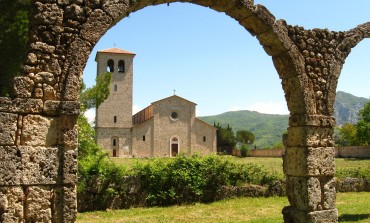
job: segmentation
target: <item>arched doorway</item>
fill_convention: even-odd
[[[175,157],[178,156],[179,152],[180,152],[179,143],[179,139],[177,137],[173,137],[172,139],[171,137],[170,144],[170,151],[171,157]]]
[[[119,139],[117,137],[113,137],[112,140],[112,148],[111,146],[112,152],[112,157],[119,157]]]

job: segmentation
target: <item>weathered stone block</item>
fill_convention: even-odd
[[[289,127],[288,130],[288,135],[287,142],[288,146],[293,147],[323,147],[334,146],[334,141],[333,137],[334,129],[331,127],[322,127],[302,126],[298,126],[296,127]]]
[[[287,147],[285,151],[284,161],[283,163],[284,173],[291,176],[334,176],[335,170],[335,164],[334,160],[335,156],[335,148],[333,147],[314,148],[310,147]]]
[[[57,4],[43,4],[39,2],[36,2],[35,5],[36,6],[35,11],[35,15],[33,18],[33,22],[40,25],[61,25],[63,21],[63,9],[59,8]]]
[[[15,77],[14,80],[14,91],[17,97],[26,98],[31,97],[34,85],[34,82],[28,77]]]
[[[58,140],[58,144],[63,145],[66,151],[71,149],[73,150],[77,148],[78,142],[78,136],[77,138],[78,133],[77,120],[77,116],[60,116],[58,122],[59,133]]]
[[[25,205],[26,212],[25,221],[28,222],[52,222],[52,203],[51,201],[54,195],[53,194],[53,189],[47,188],[49,187],[37,186],[26,187],[25,197],[26,195],[25,199],[26,207]]]
[[[336,187],[335,189],[336,182],[334,178],[325,178],[321,179],[321,182],[323,194],[323,202],[322,207],[323,205],[323,209],[327,210],[331,209],[335,209],[336,197]]]
[[[278,72],[280,77],[282,80],[287,79],[298,76],[304,72],[305,70],[305,60],[304,58],[299,51],[298,47],[293,45],[288,52],[284,52],[278,55],[272,57],[273,61],[275,67]]]
[[[55,215],[56,222],[74,222],[76,221],[77,209],[77,193],[75,184],[70,186],[60,187],[56,188],[55,195],[55,200],[54,204],[55,206],[54,211],[55,209],[54,217]]]
[[[312,211],[321,210],[323,209],[322,204],[322,194],[320,181],[318,178],[310,177],[293,177],[287,176],[287,193],[288,199],[291,205],[296,208],[300,210]]]
[[[46,100],[44,104],[44,112],[49,115],[61,115],[59,114],[68,115],[79,115],[80,111],[80,103],[76,101],[58,101]]]
[[[334,209],[336,200],[335,193],[335,180],[331,177],[326,178],[304,177],[295,177],[287,176],[287,188],[286,192],[290,203],[293,207],[299,210],[306,211],[317,211]]]
[[[0,186],[5,185],[19,185],[22,174],[21,154],[19,150],[16,146],[1,146],[0,149]]]
[[[293,44],[293,42],[289,39],[287,34],[288,32],[286,25],[286,21],[280,20],[273,24],[272,29],[269,31],[261,34],[257,36],[261,44],[267,53],[271,56],[275,56],[280,54],[284,52],[288,52],[291,48]]]
[[[99,9],[95,9],[90,15],[86,22],[83,26],[81,30],[81,37],[90,42],[91,43],[96,43],[99,39],[106,31],[111,26],[112,22],[112,18],[106,14],[103,10]]]
[[[338,221],[338,213],[337,209],[310,212],[299,210],[298,210],[291,206],[287,206],[286,208],[285,206],[282,212],[284,217],[284,222],[291,223],[289,222],[300,223],[337,223]]]
[[[84,8],[76,4],[72,4],[66,7],[64,16],[66,19],[70,19],[75,20],[80,22],[84,22],[85,21],[87,16],[86,17],[86,12]]]
[[[79,98],[79,93],[80,87],[82,80],[82,73],[84,66],[84,61],[88,61],[89,53],[91,50],[91,45],[88,40],[85,40],[77,38],[72,42],[70,47],[68,50],[67,56],[64,67],[69,67],[66,72],[67,76],[65,77],[66,81],[65,86],[61,86],[60,90],[61,98],[67,101],[77,101]],[[81,52],[77,54],[75,52]]]
[[[119,19],[117,18],[122,18],[125,13],[126,15],[126,12],[129,6],[129,0],[110,0],[112,1],[108,1],[103,4],[102,9],[109,15],[113,18]]]
[[[16,114],[6,113],[0,112],[0,145],[15,145],[17,127],[17,123],[18,115]]]
[[[49,118],[38,115],[26,115],[23,120],[23,128],[21,140],[21,145],[40,146],[49,146],[56,145],[57,141],[57,133],[58,135],[57,128],[57,118]]]
[[[0,112],[9,112],[11,109],[12,104],[12,100],[10,98],[4,97],[0,97]]]
[[[275,17],[262,5],[256,5],[251,15],[241,22],[242,27],[243,26],[254,35],[258,35],[262,33],[268,32],[268,31],[273,29],[273,25],[275,22]]]
[[[306,106],[305,101],[303,101],[301,96],[299,95],[302,94],[302,90],[298,87],[301,85],[301,81],[299,77],[292,77],[294,78],[290,78],[286,79],[282,78],[282,82],[283,88],[285,91],[285,97],[291,115],[297,114],[301,114],[306,112]],[[288,64],[281,64],[281,66],[285,66]],[[284,61],[282,62],[286,62],[288,61]],[[293,65],[288,65],[291,66]],[[281,76],[280,72],[279,73]]]
[[[63,182],[65,183],[72,184],[76,184],[77,182],[77,167],[78,169],[77,160],[77,150],[68,150],[70,151],[65,151],[64,156],[64,160],[63,175]]]
[[[35,99],[21,98],[17,98],[12,101],[11,112],[18,113],[28,114],[29,113],[39,113],[42,111],[43,107],[43,101],[40,99]]]
[[[58,180],[58,170],[60,163],[60,159],[58,156],[58,148],[31,147],[27,146],[22,146],[18,147],[14,146],[5,146],[0,148],[0,178],[1,180],[0,185],[38,184],[55,184]]]
[[[59,149],[57,148],[34,147],[24,146],[20,146],[19,149],[22,158],[21,161],[22,174],[21,175],[21,182],[24,184],[52,184],[57,183],[58,179],[58,170],[60,163],[59,153]]]
[[[338,222],[338,213],[337,209],[333,209],[331,210],[327,210],[311,212],[308,215],[308,219],[310,219],[306,222],[321,223],[334,223]]]
[[[24,218],[24,213],[23,209],[24,203],[24,195],[22,187],[0,187],[0,222],[13,223],[23,222]]]
[[[290,116],[289,121],[289,126],[317,126],[330,127],[334,127],[336,124],[335,117],[331,116],[315,115],[311,115],[305,114],[303,115],[294,115]]]

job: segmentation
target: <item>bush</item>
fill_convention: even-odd
[[[247,157],[249,154],[249,149],[248,145],[244,144],[243,144],[241,148],[241,156],[243,157]]]
[[[339,178],[343,178],[350,177],[354,178],[363,179],[370,181],[370,167],[366,168],[365,166],[365,168],[361,168],[355,169],[356,168],[350,169],[338,169],[336,172],[336,177]]]
[[[194,155],[190,157],[180,156],[173,160],[168,162],[163,162],[163,160],[157,160],[153,162],[144,164],[137,164],[134,168],[134,172],[141,181],[143,190],[147,191],[147,196],[146,200],[148,206],[164,206],[176,204],[198,202],[210,202],[215,200],[222,186],[235,186],[247,183],[263,185],[271,183],[278,178],[270,174],[259,166],[254,164],[240,164],[232,162],[228,159],[216,156],[210,156],[202,157]]]

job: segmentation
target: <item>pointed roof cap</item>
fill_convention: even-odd
[[[136,55],[135,53],[125,50],[117,48],[113,47],[115,48],[110,48],[102,50],[99,50],[98,53],[107,53],[122,54],[127,54]]]

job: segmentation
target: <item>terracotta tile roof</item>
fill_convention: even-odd
[[[110,48],[108,49],[100,50],[97,52],[102,53],[108,53],[123,54],[127,54],[136,55],[135,53],[121,49],[117,48]]]

